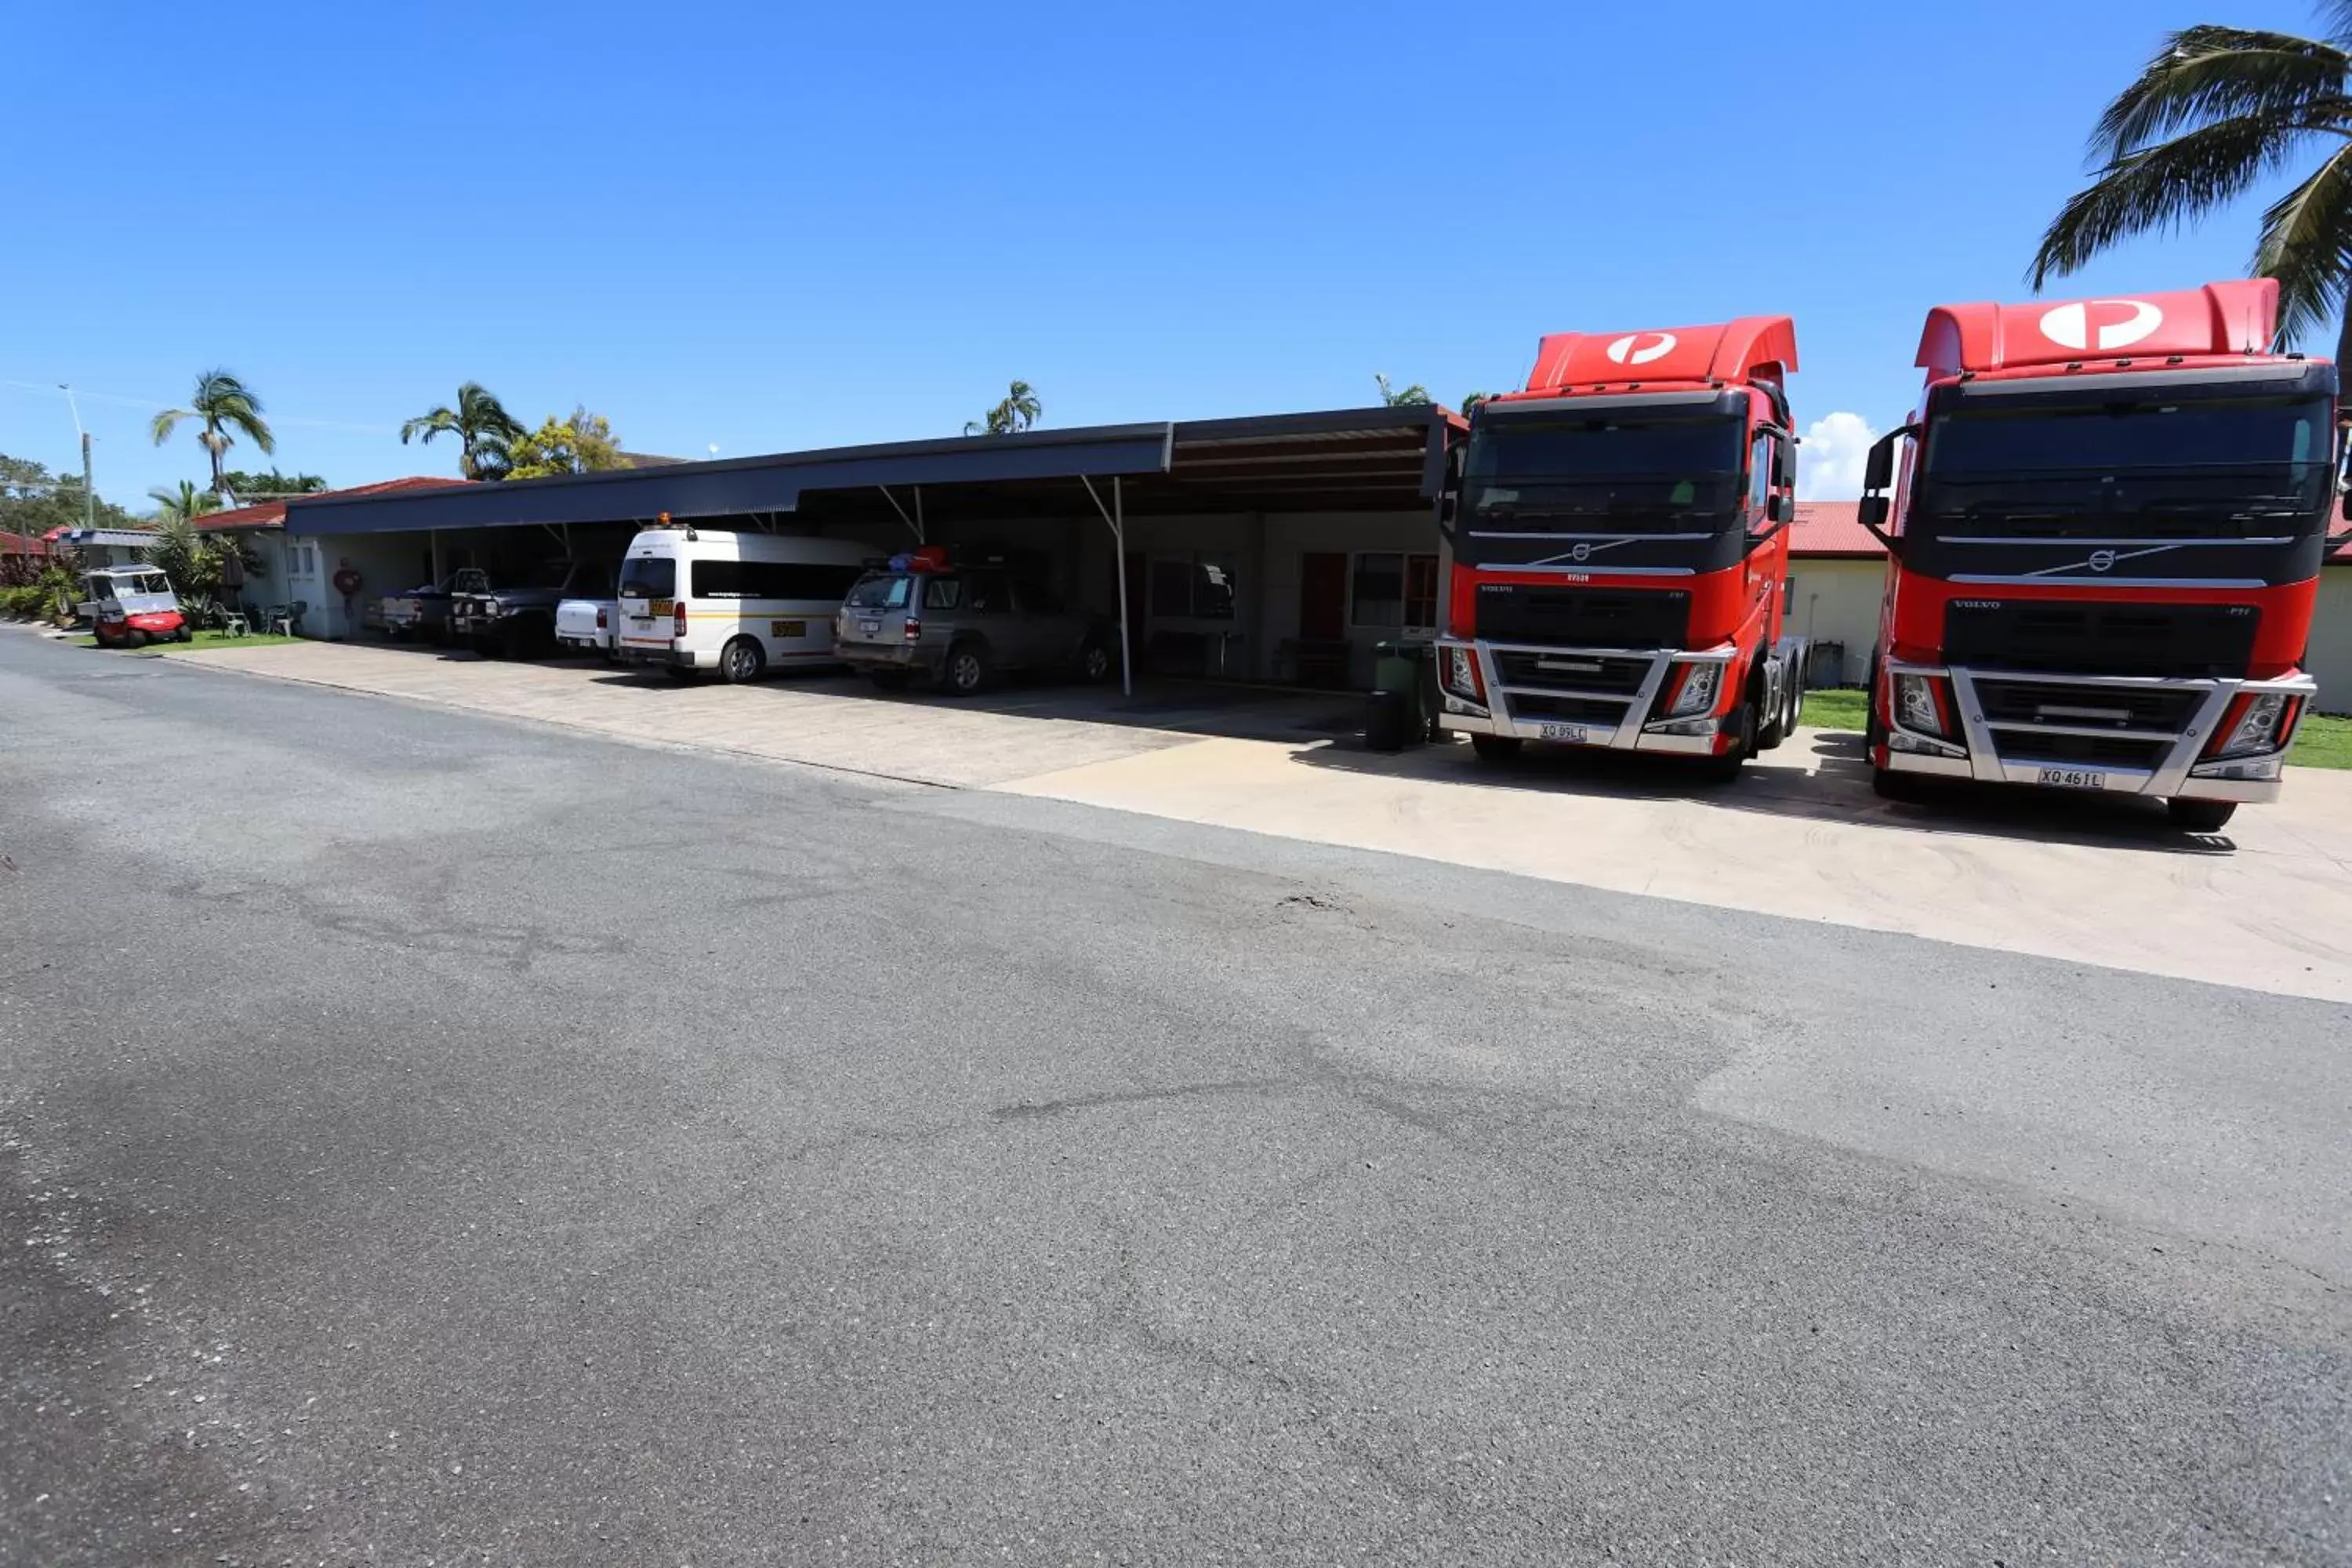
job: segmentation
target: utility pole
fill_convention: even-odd
[[[92,455],[91,437],[79,419],[78,405],[69,384],[59,384],[60,389],[66,393],[79,440],[85,490],[85,528],[92,531],[95,527],[95,495],[92,476]]]

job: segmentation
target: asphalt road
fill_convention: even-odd
[[[1537,882],[1048,803],[662,750],[0,635],[0,1542],[5,1563],[1997,1563],[2352,1562],[2352,1012],[2341,1006]]]

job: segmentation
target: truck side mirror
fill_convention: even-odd
[[[1769,507],[1769,521],[1776,524],[1785,525],[1793,521],[1795,502],[1791,497],[1784,493],[1776,495],[1771,498]]]
[[[1864,486],[1865,492],[1882,492],[1892,483],[1895,444],[1909,432],[1907,426],[1892,431],[1873,445],[1866,456]]]
[[[1783,431],[1774,435],[1772,484],[1779,489],[1792,489],[1796,480],[1797,459],[1796,454],[1797,439],[1792,434]]]
[[[1882,495],[1865,495],[1859,500],[1857,517],[1863,527],[1885,539],[1884,530],[1887,520],[1890,503],[1887,498]]]

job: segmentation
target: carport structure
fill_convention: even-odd
[[[1465,430],[1458,416],[1431,405],[1142,424],[847,447],[382,496],[325,497],[289,503],[289,533],[319,540],[322,574],[348,565],[386,593],[488,554],[619,552],[630,531],[667,516],[708,527],[803,532],[858,540],[885,553],[921,541],[967,554],[1022,555],[1070,601],[1118,619],[1130,665],[1161,673],[1346,685],[1368,679],[1373,644],[1382,637],[1433,632],[1440,607],[1436,509],[1450,450]],[[356,630],[330,615],[328,636]]]

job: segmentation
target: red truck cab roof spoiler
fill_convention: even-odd
[[[1777,386],[1798,367],[1793,321],[1789,316],[1753,316],[1721,324],[1603,333],[1561,333],[1544,336],[1524,392],[1505,396],[1554,396],[1589,393],[1757,384]]]
[[[1927,317],[1916,362],[1932,382],[1959,375],[2048,366],[2079,369],[2096,362],[2110,369],[2124,362],[2151,368],[2172,363],[2273,357],[2279,293],[2274,279],[2210,283],[2198,289],[2059,301],[2041,300],[2020,304],[1978,303],[1936,307]]]

